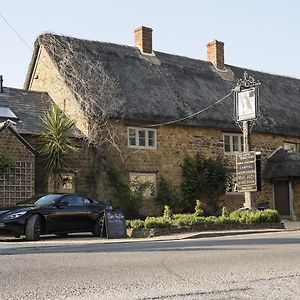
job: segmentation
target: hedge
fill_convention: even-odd
[[[220,224],[244,224],[267,223],[276,223],[280,222],[280,218],[279,214],[276,210],[268,209],[263,211],[255,210],[256,211],[238,210],[234,211],[227,216],[210,216],[208,217],[198,216],[195,214],[173,214],[172,219],[161,217],[148,217],[144,220],[127,220],[126,222],[127,228],[144,228],[148,229],[153,228],[161,228],[174,227],[172,228],[191,226],[197,225]]]

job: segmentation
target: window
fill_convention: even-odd
[[[283,148],[286,150],[289,150],[295,152],[299,152],[299,144],[297,143],[288,142],[284,142]]]
[[[128,147],[132,148],[149,149],[156,149],[157,145],[157,131],[156,129],[152,129],[135,127],[128,127]]]
[[[238,152],[243,152],[243,135],[241,134],[223,134],[224,150],[225,153],[228,154],[235,154]]]
[[[144,183],[148,183],[149,185],[146,189],[144,193],[144,196],[147,198],[155,197],[156,195],[156,174],[154,173],[139,173],[131,172],[130,175],[130,180],[131,188],[132,190],[136,189],[136,183],[140,183],[138,182]]]
[[[85,199],[79,196],[73,195],[71,196],[67,196],[63,198],[62,199],[61,201],[69,203],[70,206],[84,206],[85,204]]]
[[[18,119],[18,118],[10,108],[5,106],[0,106],[0,118],[11,119]]]
[[[62,173],[58,183],[58,192],[61,193],[75,193],[75,174],[73,173]],[[54,192],[54,176],[51,176],[48,180],[48,192]]]

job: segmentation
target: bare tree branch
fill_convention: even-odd
[[[88,133],[86,136],[86,141],[88,145],[92,145],[100,150],[106,149],[112,147],[116,148],[120,152],[118,145],[118,137],[116,133],[114,125],[122,115],[124,104],[124,99],[120,96],[117,77],[110,74],[105,70],[100,60],[99,53],[95,53],[91,49],[87,49],[74,39],[58,36],[51,34],[47,34],[40,37],[40,41],[57,66],[62,77],[78,102],[81,109],[88,121]]]

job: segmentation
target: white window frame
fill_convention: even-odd
[[[147,177],[155,178],[154,179],[153,181],[149,180],[148,182],[150,182],[151,186],[152,187],[149,187],[145,190],[144,195],[146,199],[149,198],[154,198],[157,194],[157,174],[148,172],[150,173],[143,172],[145,173],[137,172],[129,172],[129,178],[130,182],[132,182],[134,177],[136,179],[134,180],[139,180],[139,177],[141,182],[147,182]],[[153,189],[153,195],[151,195],[151,189]]]
[[[156,150],[157,148],[157,129],[138,127],[127,127],[127,128],[128,148],[143,149]],[[139,143],[139,131],[145,131],[145,146],[140,146]],[[135,145],[131,145],[130,142],[130,138],[129,134],[130,130],[134,130],[135,132]],[[154,146],[149,146],[149,131],[154,132]]]
[[[287,141],[283,143],[283,149],[288,150],[295,152],[298,152],[299,154],[299,144],[294,142],[289,142]]]
[[[223,133],[223,145],[224,153],[227,155],[234,155],[240,152],[243,152],[243,147],[242,143],[243,139],[243,135],[242,134],[232,133]],[[229,143],[230,149],[229,153],[228,151],[225,151],[225,136],[229,136],[230,140]],[[238,137],[238,151],[234,151],[233,148],[233,137]]]

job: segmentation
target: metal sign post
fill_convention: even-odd
[[[253,77],[248,75],[245,70],[243,77],[237,81],[236,85],[233,90],[234,92],[235,120],[239,126],[242,130],[243,134],[243,146],[245,154],[251,154],[250,132],[251,128],[257,120],[258,116],[258,106],[259,88],[260,82],[256,81]],[[245,184],[242,191],[244,191],[245,197],[244,208],[254,209],[255,205],[254,200],[252,196],[251,191],[253,191],[253,184]],[[243,171],[239,175],[238,154],[237,155],[237,178]],[[250,173],[244,173],[246,180],[247,176],[251,179]]]

